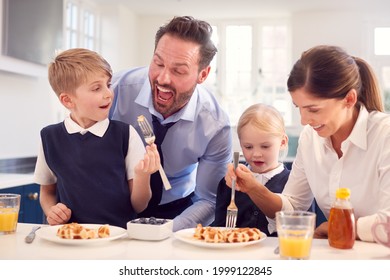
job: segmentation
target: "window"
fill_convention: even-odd
[[[95,49],[95,14],[90,11],[86,10],[83,15],[84,23],[83,33],[84,41],[84,47],[90,49]]]
[[[75,4],[71,2],[67,2],[66,9],[66,16],[65,20],[66,32],[66,49],[73,48],[77,46],[78,42],[78,6]]]
[[[217,82],[217,70],[218,72],[217,65],[217,61],[218,55],[215,55],[213,59],[210,64],[211,68],[210,72],[205,83],[207,87],[208,86],[211,87],[213,92],[216,92]],[[217,48],[219,51],[219,43],[218,30],[217,26],[212,26],[213,31],[211,40],[212,40],[214,44]]]
[[[81,47],[97,51],[99,51],[100,45],[100,41],[98,29],[98,14],[96,10],[93,5],[88,2],[84,1],[75,1],[67,0],[66,3],[65,32],[65,47],[66,49],[78,47]]]
[[[225,59],[226,63],[225,80],[225,95],[230,96],[238,97],[242,100],[251,95],[252,69],[252,26],[246,25],[230,25],[226,27],[226,55]]]
[[[245,108],[249,106],[252,98],[254,78],[252,71],[252,59],[253,55],[252,50],[252,43],[253,37],[252,26],[248,25],[227,25],[225,31],[225,36],[224,65],[225,63],[224,71],[219,73],[221,76],[222,102],[225,106],[229,114],[232,124],[235,125],[238,121],[239,116],[240,116]]]
[[[64,30],[65,34],[63,49],[78,48],[85,48],[99,52],[100,50],[100,39],[98,29],[98,19],[99,19],[97,11],[91,3],[87,1],[69,0],[64,0]],[[56,102],[57,110],[57,117],[58,121],[62,121],[69,112],[61,104]]]
[[[290,65],[288,57],[288,30],[286,25],[274,25],[266,24],[261,27],[259,44],[260,60],[261,61],[259,71],[259,79],[256,100],[259,102],[274,106],[280,111],[283,116],[286,125],[292,125],[291,108],[292,109],[290,96],[287,90],[287,78]]]
[[[292,125],[292,104],[286,85],[288,72],[290,67],[289,31],[287,23],[264,23],[252,22],[238,23],[220,22],[213,26],[214,33],[218,33],[212,38],[218,49],[218,52],[211,65],[212,71],[206,83],[211,84],[220,103],[229,114],[232,126],[236,125],[241,114],[246,108],[255,103],[264,103],[276,107],[284,117],[286,125]]]
[[[382,27],[374,26],[373,29],[373,41],[374,43],[371,55],[371,62],[374,69],[377,75],[383,95],[384,106],[386,111],[390,113],[390,30],[390,23],[381,23]]]
[[[375,46],[374,49],[375,55],[390,55],[390,27],[385,27],[381,28],[375,28],[374,35],[375,37],[374,42]]]
[[[388,112],[390,112],[390,65],[388,66],[383,66],[382,68],[380,80],[382,81],[382,87],[383,91],[384,101],[385,110]]]

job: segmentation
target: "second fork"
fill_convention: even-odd
[[[150,145],[154,143],[156,138],[152,128],[146,118],[142,115],[138,116],[137,121],[140,127],[146,143]],[[165,190],[169,190],[172,188],[165,172],[162,166],[160,164],[159,171]]]
[[[236,224],[237,216],[238,212],[238,208],[235,203],[235,191],[236,179],[232,179],[231,196],[231,201],[227,209],[226,222],[226,227],[229,228],[235,228]],[[234,167],[234,171],[236,169],[239,161],[239,152],[234,152],[233,163]]]

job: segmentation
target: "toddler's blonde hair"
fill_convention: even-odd
[[[251,124],[255,127],[264,132],[269,133],[274,136],[281,137],[286,136],[287,140],[289,140],[287,136],[283,117],[278,110],[271,106],[259,103],[249,106],[243,113],[238,121],[237,130],[239,140],[241,140],[241,132],[244,126]],[[288,150],[288,145],[286,145],[286,149],[282,150],[279,158],[282,159],[287,156]]]

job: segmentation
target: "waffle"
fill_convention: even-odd
[[[213,227],[204,227],[199,223],[195,229],[194,238],[199,240],[203,240],[210,243],[235,243],[248,242],[258,240],[261,238],[262,234],[260,230],[256,228],[247,228],[225,229]]]
[[[93,229],[87,228],[77,223],[71,223],[61,226],[57,231],[57,236],[64,239],[92,239],[109,237],[110,235],[109,226],[107,225],[100,226],[99,228]]]
[[[109,225],[103,225],[98,228],[98,237],[101,238],[105,238],[110,236],[110,232]]]

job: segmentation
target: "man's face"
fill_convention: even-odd
[[[149,78],[152,88],[153,102],[154,108],[166,118],[175,113],[185,106],[189,101],[197,84],[203,82],[207,77],[210,67],[199,70],[199,52],[200,46],[196,43],[180,39],[169,34],[164,34],[160,40],[155,51],[150,65],[149,74]]]

